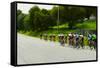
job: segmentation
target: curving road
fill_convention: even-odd
[[[18,51],[17,54],[17,60],[18,64],[30,64],[45,63],[60,62],[66,62],[77,61],[92,60],[96,60],[96,52],[95,50],[85,49],[76,49],[69,47],[66,45],[66,47],[59,46],[61,45],[57,42],[52,42],[39,39],[40,38],[32,37],[20,34],[16,34],[18,35],[17,42],[18,43],[17,46]]]

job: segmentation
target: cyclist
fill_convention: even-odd
[[[76,33],[75,38],[76,43],[75,47],[78,48],[79,48],[79,35],[80,34]]]
[[[92,49],[92,34],[89,33],[88,36],[89,47]]]
[[[96,34],[92,34],[92,44],[95,50],[96,46]]]

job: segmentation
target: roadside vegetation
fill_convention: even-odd
[[[57,36],[59,34],[69,35],[67,34],[71,32],[74,33],[72,32],[77,33],[75,32],[79,33],[83,33],[80,31],[85,31],[83,30],[88,31],[86,32],[93,30],[91,31],[96,31],[96,11],[97,13],[96,7],[86,7],[70,6],[55,6],[50,10],[43,8],[42,10],[41,8],[37,6],[33,6],[32,9],[31,7],[28,14],[22,13],[24,12],[19,9],[17,11],[17,32],[20,33],[27,35],[36,37],[40,37],[40,34],[47,34],[49,36],[51,34],[55,34]],[[88,40],[87,42],[87,38],[85,35],[85,39],[84,41],[87,46]],[[59,15],[58,13],[59,11]]]

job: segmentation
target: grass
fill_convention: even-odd
[[[81,30],[81,29],[85,29],[85,30],[96,30],[96,21],[92,21],[93,20],[86,21],[82,23],[78,23],[78,24],[76,24],[76,27],[77,29],[68,29],[68,23],[65,24],[59,25],[59,30],[58,30],[58,26],[53,26],[53,27],[51,27],[48,30],[45,30],[45,31],[19,31],[19,33],[26,34],[26,35],[35,36],[38,37],[38,35],[40,35],[40,34],[48,34],[49,35],[49,34],[57,34],[57,35],[63,33],[63,34],[67,34],[71,32],[79,32],[79,30]],[[77,30],[78,29],[78,30]]]
[[[92,30],[96,30],[96,21],[87,21],[85,22],[81,23],[83,24],[77,24],[76,27],[80,29],[85,29]]]
[[[92,20],[88,20],[90,21],[84,21],[86,22],[76,24],[76,28],[79,29],[87,29],[92,30],[96,30],[96,21]],[[69,28],[68,27],[68,23],[60,25],[59,24],[59,29]],[[58,26],[54,26],[51,28],[56,29],[58,28]]]
[[[59,28],[68,28],[68,24],[61,24],[63,25],[59,25]],[[55,28],[53,29],[58,28],[58,26],[54,26],[51,28]]]
[[[53,26],[53,27],[51,27],[48,30],[45,30],[45,31],[40,31],[38,32],[38,31],[19,31],[19,33],[22,33],[27,35],[36,36],[40,34],[61,34],[62,32],[63,34],[67,34],[71,32],[79,32],[79,30],[81,30],[81,29],[85,29],[85,30],[96,30],[96,21],[91,21],[90,19],[89,21],[86,21],[82,23],[78,23],[78,24],[76,24],[76,27],[77,29],[68,29],[68,23],[65,24],[59,25],[59,30],[58,30],[58,26]],[[78,29],[78,30],[77,30]]]

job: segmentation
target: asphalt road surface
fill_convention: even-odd
[[[79,49],[68,47],[66,43],[66,47],[61,46],[58,42],[54,42],[42,40],[38,38],[34,37],[26,36],[27,35],[18,34],[17,43],[18,43],[17,46],[17,61],[19,65],[22,64],[30,64],[45,63],[60,62],[66,62],[79,61],[92,60],[96,60],[96,52],[95,50],[91,50],[87,48],[85,49]]]

